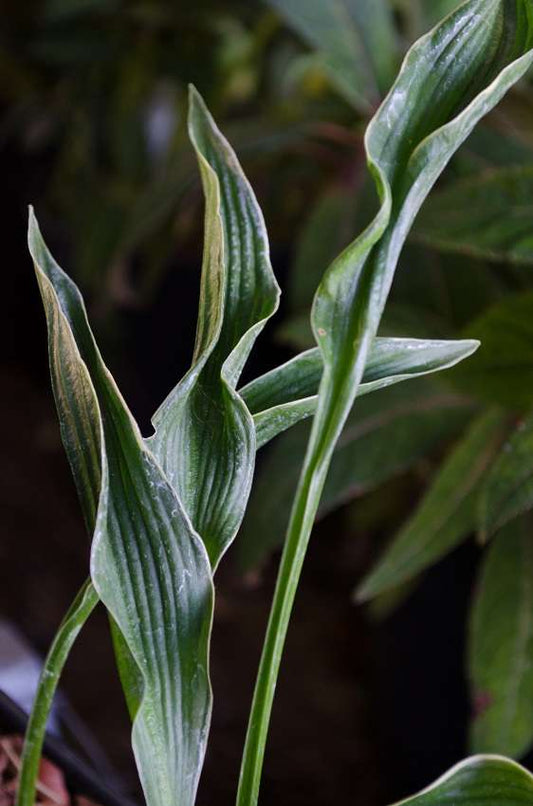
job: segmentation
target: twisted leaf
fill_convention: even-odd
[[[89,327],[81,295],[47,250],[32,212],[30,216],[29,243],[48,323],[51,374],[63,439],[75,477],[89,529],[94,531],[91,558],[91,574],[94,587],[116,622],[142,677],[143,691],[133,724],[133,747],[148,806],[193,806],[204,754],[211,707],[211,694],[208,675],[208,641],[211,627],[213,595],[210,564],[202,542],[192,528],[180,502],[152,453],[146,448],[136,424],[101,357]]]
[[[368,162],[377,186],[382,205],[372,224],[333,262],[316,294],[312,315],[313,331],[322,353],[324,367],[312,432],[293,507],[253,703],[241,775],[238,800],[239,806],[256,804],[267,729],[284,640],[309,537],[335,447],[354,402],[391,285],[401,249],[421,205],[454,153],[479,121],[525,73],[533,61],[533,3],[529,0],[469,0],[414,46],[408,54],[392,90],[369,125],[365,139]]]
[[[195,529],[202,537],[214,568],[234,537],[244,514],[253,476],[256,448],[255,427],[248,409],[235,388],[256,338],[278,305],[279,290],[270,265],[267,235],[261,211],[232,149],[220,133],[196,91],[190,93],[189,133],[197,154],[206,200],[204,256],[198,326],[192,367],[153,416],[155,435],[147,441],[178,494]]]

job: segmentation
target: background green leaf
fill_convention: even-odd
[[[442,806],[447,803],[456,806],[477,806],[483,803],[489,806],[525,806],[533,801],[533,778],[528,771],[507,759],[496,756],[476,756],[459,763],[437,781],[419,794],[405,800],[395,806]]]
[[[500,411],[489,411],[474,422],[465,436],[454,449],[437,474],[417,511],[396,537],[375,568],[358,589],[358,600],[364,601],[406,582],[438,560],[475,529],[480,481],[488,469],[504,438],[506,427],[506,419]]]
[[[490,546],[484,561],[470,617],[469,642],[469,673],[474,711],[471,727],[471,747],[476,752],[498,752],[520,759],[533,743],[533,532],[531,518],[522,518],[499,532]]]
[[[414,231],[414,237],[430,246],[452,252],[458,252],[490,260],[529,265],[533,264],[533,165],[494,171],[453,183],[445,189],[431,196],[418,218]]]
[[[508,440],[484,482],[481,492],[479,511],[479,528],[483,537],[494,534],[500,528],[517,516],[533,508],[533,415],[529,415],[518,427]]]
[[[327,74],[338,90],[360,111],[366,112],[378,101],[380,89],[385,91],[392,80],[396,66],[396,37],[391,10],[386,0],[330,0],[326,4],[320,0],[267,0],[280,14],[319,54]]]
[[[533,292],[527,292],[509,296],[494,305],[476,319],[464,330],[462,335],[478,338],[482,344],[477,353],[468,363],[468,369],[459,366],[449,372],[449,378],[460,389],[489,402],[500,403],[515,409],[529,410],[533,399]]]

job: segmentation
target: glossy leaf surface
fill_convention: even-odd
[[[507,759],[497,756],[484,755],[470,758],[458,764],[433,784],[418,794],[399,803],[395,806],[443,806],[447,805],[462,806],[526,806],[533,802],[533,778],[527,770]]]
[[[290,361],[255,380],[241,390],[241,394],[254,418],[257,436],[257,446],[260,447],[276,436],[301,420],[311,416],[316,410],[317,393],[323,366],[320,351],[316,349],[300,354]],[[480,344],[474,340],[449,341],[377,338],[373,343],[358,394],[362,396],[399,383],[449,368],[472,354]]]
[[[147,449],[129,411],[101,357],[89,327],[81,295],[46,249],[33,214],[30,218],[29,244],[48,322],[51,373],[63,439],[79,491],[89,529],[94,532],[91,557],[91,574],[94,587],[116,622],[144,682],[142,696],[133,724],[133,748],[148,806],[193,806],[205,749],[211,706],[211,694],[208,673],[208,641],[211,627],[213,594],[209,561],[202,542],[192,528],[175,493],[153,455]]]
[[[206,198],[204,254],[198,327],[192,367],[155,414],[153,423],[157,433],[147,441],[176,490],[195,529],[202,537],[214,568],[234,537],[243,517],[252,481],[256,449],[255,427],[250,413],[235,388],[256,338],[278,305],[279,290],[270,265],[268,241],[261,211],[232,149],[223,137],[196,91],[191,89],[189,120],[190,136],[196,150]]]
[[[524,756],[533,741],[533,596],[533,535],[531,519],[523,518],[509,525],[499,533],[491,544],[485,557],[471,615],[469,643],[469,673],[474,711],[471,729],[471,747],[476,752],[499,752],[518,758]]]
[[[506,425],[506,419],[498,410],[483,415],[475,422],[444,463],[414,515],[399,533],[375,568],[363,583],[358,592],[358,598],[362,601],[382,593],[410,580],[421,571],[433,564],[462,540],[475,530],[480,481],[486,473],[504,438]]]

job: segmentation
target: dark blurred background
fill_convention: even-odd
[[[34,204],[50,249],[81,288],[104,356],[146,434],[152,412],[188,367],[193,344],[201,258],[203,200],[185,124],[187,83],[195,83],[239,155],[266,216],[275,271],[286,295],[279,317],[264,333],[247,369],[250,378],[290,357],[308,338],[305,319],[314,286],[328,262],[371,216],[375,202],[366,177],[362,139],[367,121],[386,88],[387,77],[366,105],[347,97],[317,55],[311,37],[289,25],[274,3],[220,0],[173,3],[160,0],[3,0],[0,39],[0,142],[3,344],[1,413],[3,433],[0,615],[39,653],[44,654],[69,603],[88,572],[88,540],[60,440],[48,376],[44,318],[25,242],[27,204]],[[353,605],[353,589],[413,507],[464,421],[446,427],[442,410],[435,413],[439,437],[377,479],[350,490],[317,526],[299,592],[277,694],[261,799],[262,804],[321,805],[356,800],[369,806],[391,802],[425,785],[466,754],[469,701],[464,663],[465,621],[480,552],[470,540],[426,573],[414,593],[387,616]],[[253,560],[238,540],[219,571],[213,650],[214,720],[198,803],[224,806],[233,802],[248,710],[279,557],[279,547],[267,547]],[[501,260],[435,250],[423,242],[412,242],[403,258],[385,330],[398,335],[453,335],[498,298],[529,289],[530,279]],[[101,609],[90,619],[69,662],[61,687],[74,711],[97,740],[130,794],[141,799],[129,746],[129,721],[115,670],[105,616]],[[500,111],[451,167],[450,180],[490,167],[533,161],[532,102],[527,88]],[[436,4],[390,4],[396,34],[390,60],[394,71],[406,46],[436,16]],[[509,140],[502,156],[502,131]],[[259,475],[266,460],[259,455]]]

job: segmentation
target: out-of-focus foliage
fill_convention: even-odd
[[[178,241],[182,251],[197,233],[201,196],[184,126],[187,84],[194,83],[205,96],[238,149],[261,176],[294,187],[285,197],[286,232],[290,232],[308,197],[345,155],[354,140],[350,128],[358,122],[349,105],[332,90],[322,68],[309,71],[303,66],[308,57],[305,46],[288,34],[265,4],[233,0],[199,0],[191,5],[158,0],[128,1],[36,0],[27,4],[11,4],[3,12],[3,29],[0,47],[0,102],[4,113],[0,125],[0,144],[22,150],[25,159],[39,159],[41,197],[34,200],[50,219],[63,221],[75,276],[102,306],[145,304]]]
[[[244,159],[253,179],[263,186],[267,219],[274,218],[274,241],[289,244],[310,203],[341,183],[354,201],[362,166],[361,137],[367,118],[388,89],[407,43],[443,15],[427,0],[412,3],[338,0],[334,3],[260,2],[201,0],[192,4],[176,4],[161,0],[35,0],[21,5],[10,0],[3,10],[3,29],[0,41],[0,145],[14,147],[39,160],[39,198],[33,197],[45,218],[63,222],[74,274],[103,312],[114,305],[133,306],[147,303],[178,242],[182,253],[193,243],[201,195],[187,146],[184,119],[186,87],[191,81],[200,89]],[[354,232],[354,220],[346,220],[345,241]],[[283,188],[283,215],[279,215],[279,187]]]

